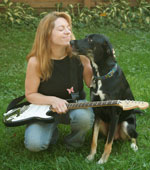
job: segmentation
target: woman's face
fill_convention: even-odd
[[[64,46],[68,46],[70,44],[71,36],[71,29],[69,24],[66,19],[65,19],[61,17],[59,18],[57,18],[54,23],[54,27],[52,31],[51,38],[52,44],[55,45]]]

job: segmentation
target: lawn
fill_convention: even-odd
[[[38,153],[32,153],[25,149],[24,144],[24,134],[25,126],[9,128],[4,126],[2,122],[2,118],[8,104],[12,99],[24,94],[24,82],[27,62],[25,58],[31,48],[34,39],[35,31],[34,29],[28,29],[24,28],[16,29],[4,29],[0,26],[0,114],[0,170],[64,170],[68,169],[77,170],[98,170],[96,169],[105,170],[150,170],[150,164],[150,108],[143,111],[144,115],[137,115],[137,132],[139,133],[138,142],[139,150],[135,153],[130,148],[130,142],[116,141],[114,142],[112,152],[108,162],[103,165],[97,165],[96,163],[102,154],[105,142],[105,138],[101,137],[98,142],[98,151],[94,161],[89,163],[85,162],[85,157],[89,154],[92,134],[91,131],[87,134],[85,144],[82,148],[68,152],[65,147],[63,141],[63,137],[68,134],[70,130],[68,126],[64,125],[59,125],[60,137],[57,144],[51,146],[48,150]],[[102,33],[109,37],[115,49],[118,63],[122,68],[128,80],[136,100],[145,101],[150,102],[149,94],[150,92],[150,70],[149,72],[150,64],[150,32],[145,32],[138,30],[118,30],[110,28],[95,28],[73,29],[77,38],[81,38],[90,33]],[[89,99],[88,89],[85,87],[87,94],[87,98]]]

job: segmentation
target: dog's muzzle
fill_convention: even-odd
[[[73,47],[75,43],[74,40],[71,40],[70,43],[71,47]]]

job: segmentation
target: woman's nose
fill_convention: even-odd
[[[71,32],[71,30],[67,28],[66,27],[65,32],[66,34],[70,34]]]

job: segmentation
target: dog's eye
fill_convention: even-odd
[[[88,37],[88,41],[89,43],[93,42],[93,40],[89,38]]]

